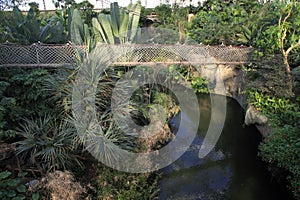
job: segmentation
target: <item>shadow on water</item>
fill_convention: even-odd
[[[200,121],[197,135],[193,142],[190,149],[186,152],[175,162],[162,170],[163,175],[159,184],[160,188],[159,199],[192,199],[211,200],[227,199],[234,200],[274,200],[291,199],[291,195],[287,191],[284,186],[279,184],[273,179],[267,169],[267,165],[257,156],[258,150],[258,145],[261,140],[261,136],[257,129],[253,126],[247,127],[243,127],[244,112],[238,103],[233,99],[223,96],[213,95],[213,98],[226,98],[227,102],[227,108],[225,124],[221,135],[214,149],[203,159],[198,158],[199,145],[201,145],[211,119],[211,100],[209,95],[199,95]],[[171,127],[175,132],[181,117],[188,117],[179,115],[171,121]]]

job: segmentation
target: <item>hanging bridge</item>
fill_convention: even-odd
[[[97,48],[102,48],[103,51],[118,52],[123,55],[112,61],[112,65],[123,66],[152,65],[151,64],[163,63],[167,65],[174,64],[195,64],[199,65],[220,64],[245,64],[253,61],[252,57],[253,47],[214,46],[198,45],[179,45],[137,44],[124,44],[116,45],[102,44]],[[0,44],[0,67],[13,67],[36,68],[55,68],[65,66],[74,66],[78,65],[79,57],[83,58],[87,51],[87,46],[77,46],[69,43],[61,45],[53,45],[38,43],[30,45],[18,45],[8,43],[10,44]]]

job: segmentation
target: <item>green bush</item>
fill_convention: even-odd
[[[3,77],[4,80],[0,81],[0,139],[10,138],[16,136],[16,129],[21,121],[25,118],[30,118],[42,116],[48,112],[53,111],[54,106],[48,102],[48,98],[50,98],[50,94],[44,90],[46,78],[47,80],[50,76],[50,74],[47,70],[39,69],[25,70],[17,68],[13,68],[11,69],[2,69],[0,72],[0,77]]]
[[[275,163],[279,167],[288,171],[289,171],[288,179],[290,183],[290,188],[293,193],[295,198],[298,199],[300,198],[300,165],[299,167],[300,159],[300,130],[298,127],[294,127],[289,125],[285,125],[281,128],[276,128],[270,133],[269,137],[264,140],[259,146],[260,154],[264,161],[271,163]]]
[[[250,91],[248,97],[249,103],[255,106],[257,110],[259,110],[268,117],[270,123],[272,127],[272,130],[269,134],[259,146],[260,154],[263,160],[269,163],[274,164],[278,167],[289,173],[287,178],[290,183],[289,186],[295,198],[299,199],[300,197],[300,133],[299,122],[300,116],[300,111],[298,103],[292,103],[290,99],[273,97],[265,95],[256,91]]]

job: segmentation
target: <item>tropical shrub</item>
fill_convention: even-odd
[[[54,44],[65,43],[67,42],[67,38],[64,25],[63,22],[64,21],[56,16],[58,15],[56,15],[47,20],[47,21],[45,25],[41,30],[39,34],[39,41],[46,43]]]
[[[179,4],[175,2],[172,6],[168,4],[162,4],[154,8],[154,11],[158,20],[157,22],[154,22],[154,26],[156,26],[164,28],[169,30],[173,30],[178,32],[179,39],[175,40],[172,38],[173,42],[175,41],[180,43],[184,43],[186,38],[186,34],[189,26],[188,20],[188,16],[191,11],[196,8],[192,7],[194,6],[184,7],[180,6]],[[170,39],[171,38],[167,38],[166,40]]]
[[[67,18],[65,15],[65,10],[61,11],[56,11],[55,15],[51,16],[44,14],[40,14],[39,10],[32,5],[26,16],[22,13],[18,8],[14,8],[11,12],[1,12],[0,31],[1,29],[0,38],[0,42],[7,42],[5,41],[21,44],[27,44],[27,45],[38,42],[49,43],[66,43],[67,41],[66,34],[68,30],[67,23]]]
[[[21,11],[17,8],[14,8],[11,15],[5,15],[7,16],[2,23],[6,30],[5,33],[5,39],[11,42],[15,42],[25,44],[31,44],[38,41],[39,39],[40,27],[40,23],[41,23],[37,13],[32,9],[29,10],[26,16],[23,15]]]
[[[68,123],[58,122],[54,115],[47,114],[43,117],[41,117],[35,120],[25,120],[18,132],[22,138],[20,141],[16,142],[17,146],[17,155],[20,155],[21,159],[29,161],[29,163],[35,165],[39,169],[41,173],[52,171],[59,169],[67,169],[71,167],[75,164],[81,164],[75,155],[75,151],[78,144],[77,139],[76,129]]]
[[[1,88],[0,91],[0,138],[4,138],[3,139],[15,136],[15,131],[22,119],[26,118],[42,116],[46,113],[53,110],[53,105],[46,100],[50,98],[50,94],[49,94],[43,90],[45,81],[50,75],[48,71],[42,69],[30,70],[25,70],[17,68],[13,68],[11,69],[2,69],[0,72],[0,76],[3,77],[3,81],[0,81]]]

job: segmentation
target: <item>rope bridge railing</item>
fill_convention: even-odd
[[[121,57],[114,61],[113,65],[124,66],[140,65],[150,63],[165,63],[169,64],[184,63],[188,63],[194,60],[199,64],[243,64],[251,62],[253,48],[249,47],[214,46],[196,45],[168,45],[146,44],[134,44],[112,45],[103,44],[98,48],[103,48],[103,52],[108,49],[115,51],[120,51],[127,50]],[[73,66],[77,64],[79,56],[84,56],[86,51],[86,46],[75,46],[70,44],[58,45],[48,45],[39,43],[30,45],[0,44],[0,67],[10,67],[14,66],[27,67],[57,67],[66,65]],[[194,57],[198,59],[189,59],[191,57]]]
[[[51,45],[35,44],[23,46],[24,45],[4,44],[0,44],[0,66],[48,66],[70,65],[75,64],[78,58],[78,51],[82,53],[85,51],[85,47],[77,46],[75,47],[69,44],[63,45]]]

